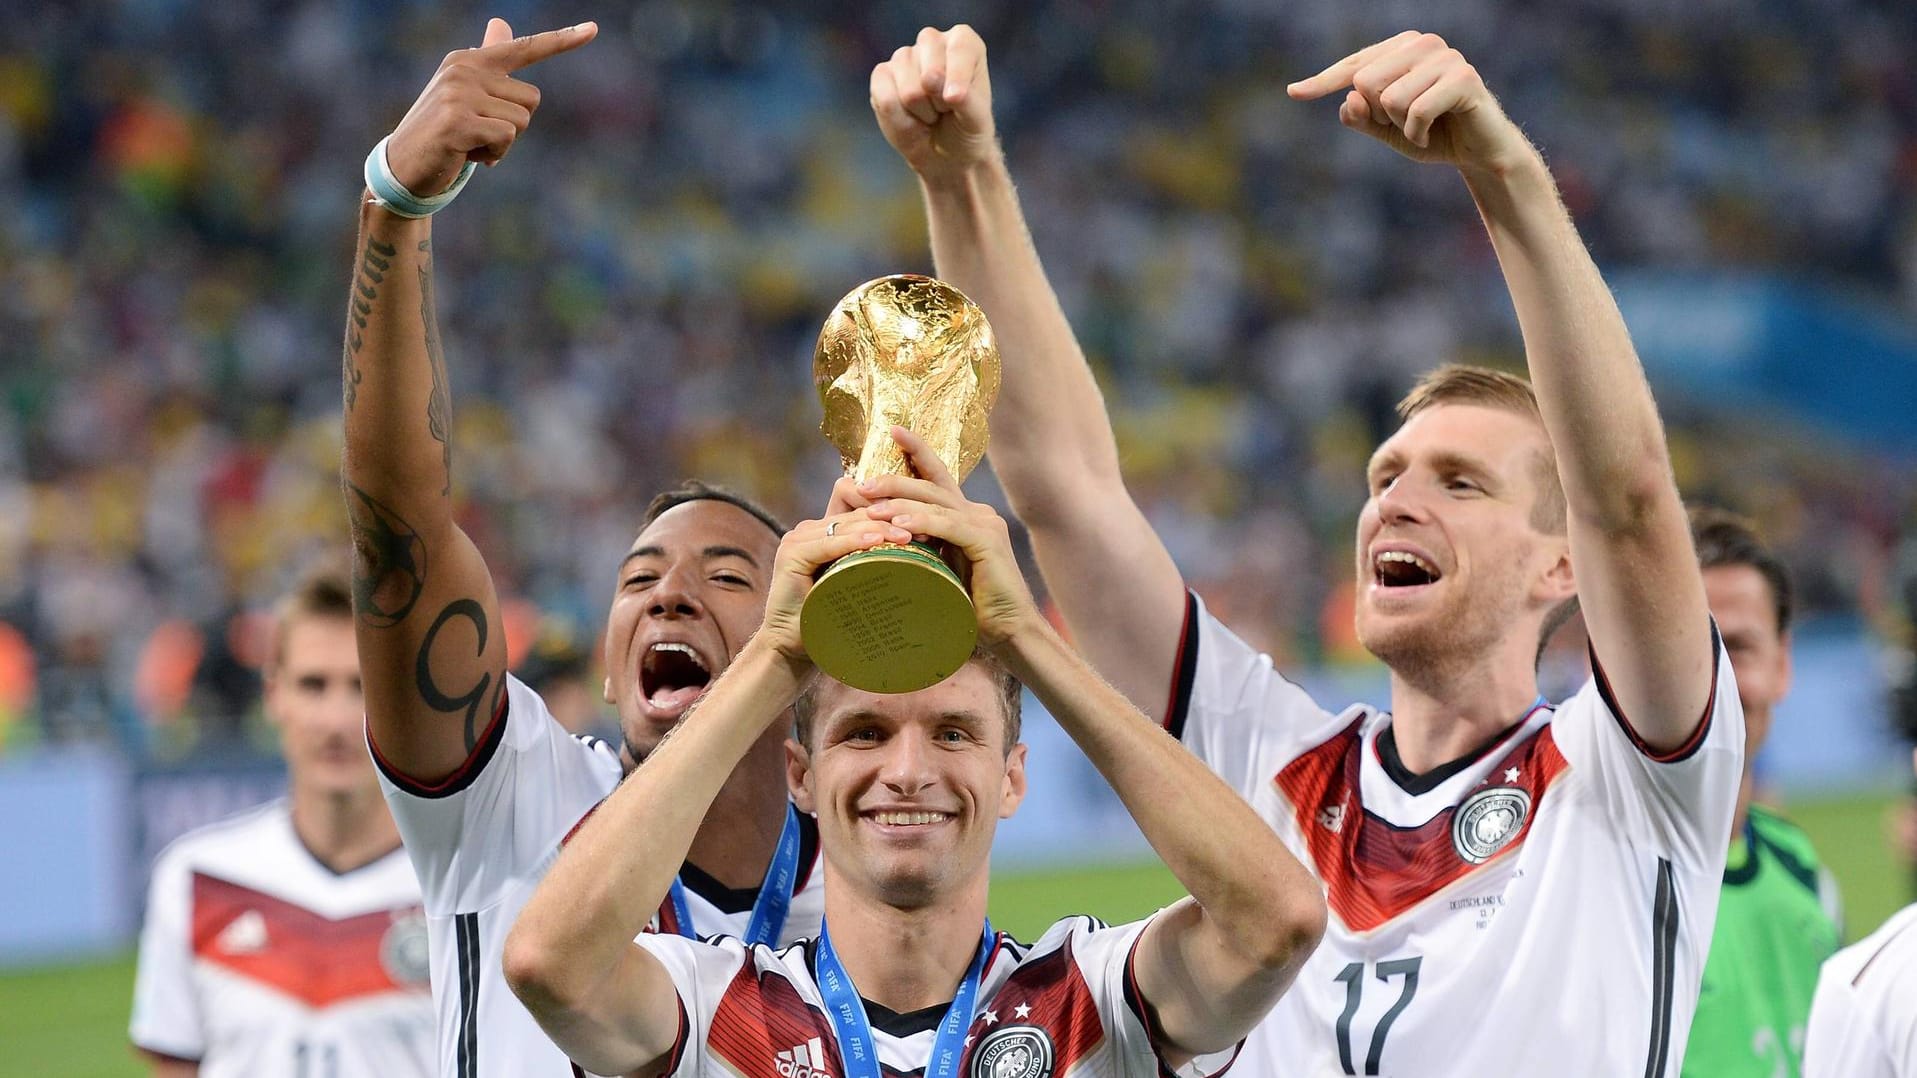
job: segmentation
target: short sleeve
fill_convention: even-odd
[[[1139,991],[1135,975],[1135,950],[1151,918],[1107,928],[1089,918],[1079,917],[1072,921],[1070,947],[1086,984],[1092,988],[1101,1021],[1111,1038],[1121,1064],[1121,1074],[1175,1075],[1179,1078],[1207,1078],[1228,1070],[1243,1042],[1229,1050],[1196,1058],[1182,1068],[1172,1069],[1159,1053],[1160,1034],[1153,1026],[1152,1009]]]
[[[1690,741],[1671,753],[1656,753],[1638,737],[1628,717],[1621,713],[1595,655],[1593,676],[1554,713],[1552,728],[1555,741],[1573,770],[1590,776],[1610,817],[1634,840],[1685,866],[1720,871],[1729,845],[1736,800],[1743,772],[1744,722],[1731,664],[1713,623],[1711,636],[1713,681],[1704,716]]]
[[[1347,723],[1321,708],[1302,687],[1281,676],[1270,657],[1257,651],[1211,615],[1196,594],[1189,594],[1179,657],[1166,715],[1166,728],[1214,772],[1247,799],[1301,753],[1329,737]]]
[[[443,916],[482,910],[499,901],[514,885],[543,873],[571,828],[618,783],[622,769],[616,753],[604,742],[573,737],[558,724],[535,692],[510,675],[504,710],[464,768],[439,786],[426,787],[398,773],[373,750],[384,791],[421,884],[424,904],[429,914]]]
[[[701,1072],[702,1058],[724,995],[752,954],[741,941],[727,935],[707,940],[694,940],[675,935],[646,934],[635,941],[665,967],[677,992],[681,1010],[680,1034],[667,1067],[660,1071],[662,1078],[692,1078]],[[770,956],[770,952],[758,947],[757,952]]]
[[[207,1040],[198,993],[192,977],[191,869],[186,859],[170,849],[156,861],[150,882],[146,914],[141,934],[129,1037],[137,1047],[152,1054],[195,1062],[204,1056]]]

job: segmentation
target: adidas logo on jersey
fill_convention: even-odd
[[[218,948],[229,954],[253,954],[264,950],[268,943],[267,927],[263,915],[258,911],[249,909],[231,922],[221,932],[216,940]]]
[[[1317,815],[1317,822],[1323,827],[1334,834],[1341,833],[1344,823],[1346,808],[1344,803],[1320,809]]]
[[[784,1078],[826,1078],[829,1074],[826,1068],[821,1038],[814,1037],[805,1044],[775,1053],[775,1062],[778,1073]]]

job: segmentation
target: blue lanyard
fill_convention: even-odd
[[[763,945],[776,946],[790,908],[797,872],[801,844],[799,816],[795,808],[789,803],[787,816],[773,857],[755,901],[744,942],[749,946]],[[691,918],[683,885],[676,876],[669,890],[679,934],[687,938],[698,938]]]
[[[881,1072],[876,1045],[862,1000],[838,958],[830,939],[829,928],[824,928],[819,939],[817,957],[819,988],[837,1037],[846,1078],[880,1078]],[[992,950],[993,933],[987,920],[980,946],[939,1027],[924,1072],[926,1078],[954,1078],[959,1074],[986,961]]]

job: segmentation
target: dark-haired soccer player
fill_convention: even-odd
[[[1046,1078],[1139,1078],[1215,1072],[1290,981],[1324,928],[1320,886],[1231,789],[1145,719],[1064,643],[1035,607],[1012,554],[1006,523],[988,507],[969,503],[923,442],[900,436],[919,474],[887,507],[890,524],[837,498],[828,520],[803,522],[781,544],[763,626],[691,718],[576,834],[514,928],[505,953],[507,977],[553,1036],[583,1063],[609,1073],[754,1078]],[[1021,679],[1102,771],[1190,896],[1146,921],[1109,928],[1083,916],[1063,919],[1030,947],[992,930],[986,919],[991,843],[998,820],[1015,812],[1025,792],[1024,747],[1016,742]],[[634,934],[658,899],[728,769],[768,731],[785,731],[788,707],[799,713],[799,738],[788,747],[792,796],[819,817],[828,877],[826,926],[818,940],[783,948]],[[943,539],[964,556],[982,652],[945,682],[913,694],[871,695],[817,675],[798,633],[799,609],[817,568],[853,551],[915,533]]]
[[[1748,1073],[1796,1073],[1801,1069],[1805,1027],[1820,968],[1842,940],[1835,882],[1821,864],[1805,832],[1776,812],[1752,802],[1751,764],[1770,731],[1776,707],[1790,686],[1792,591],[1785,566],[1742,517],[1702,507],[1691,512],[1692,531],[1710,608],[1735,674],[1746,723],[1745,769],[1715,928],[1682,1071],[1693,1078]]]
[[[418,885],[364,746],[362,694],[349,587],[343,572],[314,570],[278,604],[264,674],[264,711],[279,733],[289,778],[287,798],[188,833],[168,846],[153,867],[136,984],[130,1036],[160,1078],[317,1078],[424,1078],[434,1074],[434,1024],[427,984],[426,930]]]
[[[432,213],[445,206],[476,162],[499,162],[528,123],[539,92],[513,75],[524,66],[586,44],[597,30],[590,24],[514,39],[504,21],[492,20],[481,47],[451,52],[394,133],[370,157],[345,352],[344,494],[354,534],[358,639],[366,686],[366,730],[423,889],[431,933],[439,1067],[450,1078],[568,1075],[571,1066],[500,979],[503,936],[570,830],[654,747],[733,659],[759,622],[781,529],[764,511],[733,495],[696,485],[660,498],[613,576],[612,601],[604,636],[607,699],[619,711],[623,746],[567,735],[534,694],[506,673],[506,649],[494,587],[484,559],[453,519],[450,394],[433,299]],[[781,732],[770,728],[731,771],[653,923],[660,932],[728,933],[770,944],[816,933],[822,914],[815,825],[788,805]]]
[[[1005,363],[990,452],[995,472],[1029,531],[1048,586],[1093,665],[1243,794],[1327,885],[1331,919],[1325,940],[1246,1047],[1254,1074],[1668,1075],[1679,1066],[1710,938],[1742,767],[1743,723],[1730,669],[1714,631],[1656,406],[1617,308],[1576,232],[1543,159],[1462,55],[1434,35],[1408,32],[1362,49],[1288,89],[1296,101],[1340,98],[1339,121],[1406,157],[1455,169],[1478,206],[1524,335],[1530,381],[1482,369],[1444,367],[1418,384],[1365,472],[1354,546],[1357,637],[1391,669],[1391,708],[1321,706],[1189,595],[1177,566],[1127,491],[1101,396],[1034,253],[994,131],[983,43],[965,27],[926,31],[872,73],[869,93],[882,130],[922,182],[938,274],[973,297],[991,320]],[[1577,598],[1601,673],[1555,709],[1539,696],[1535,662],[1541,639]]]

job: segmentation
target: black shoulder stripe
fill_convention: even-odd
[[[1654,900],[1653,923],[1652,1011],[1645,1078],[1664,1078],[1668,1064],[1675,985],[1675,955],[1680,912],[1672,865],[1668,859],[1659,858]]]
[[[456,914],[454,921],[459,982],[458,989],[460,1002],[456,1038],[456,1058],[457,1078],[474,1078],[479,1073],[477,1056],[476,1019],[481,962],[477,929],[478,913]]]

